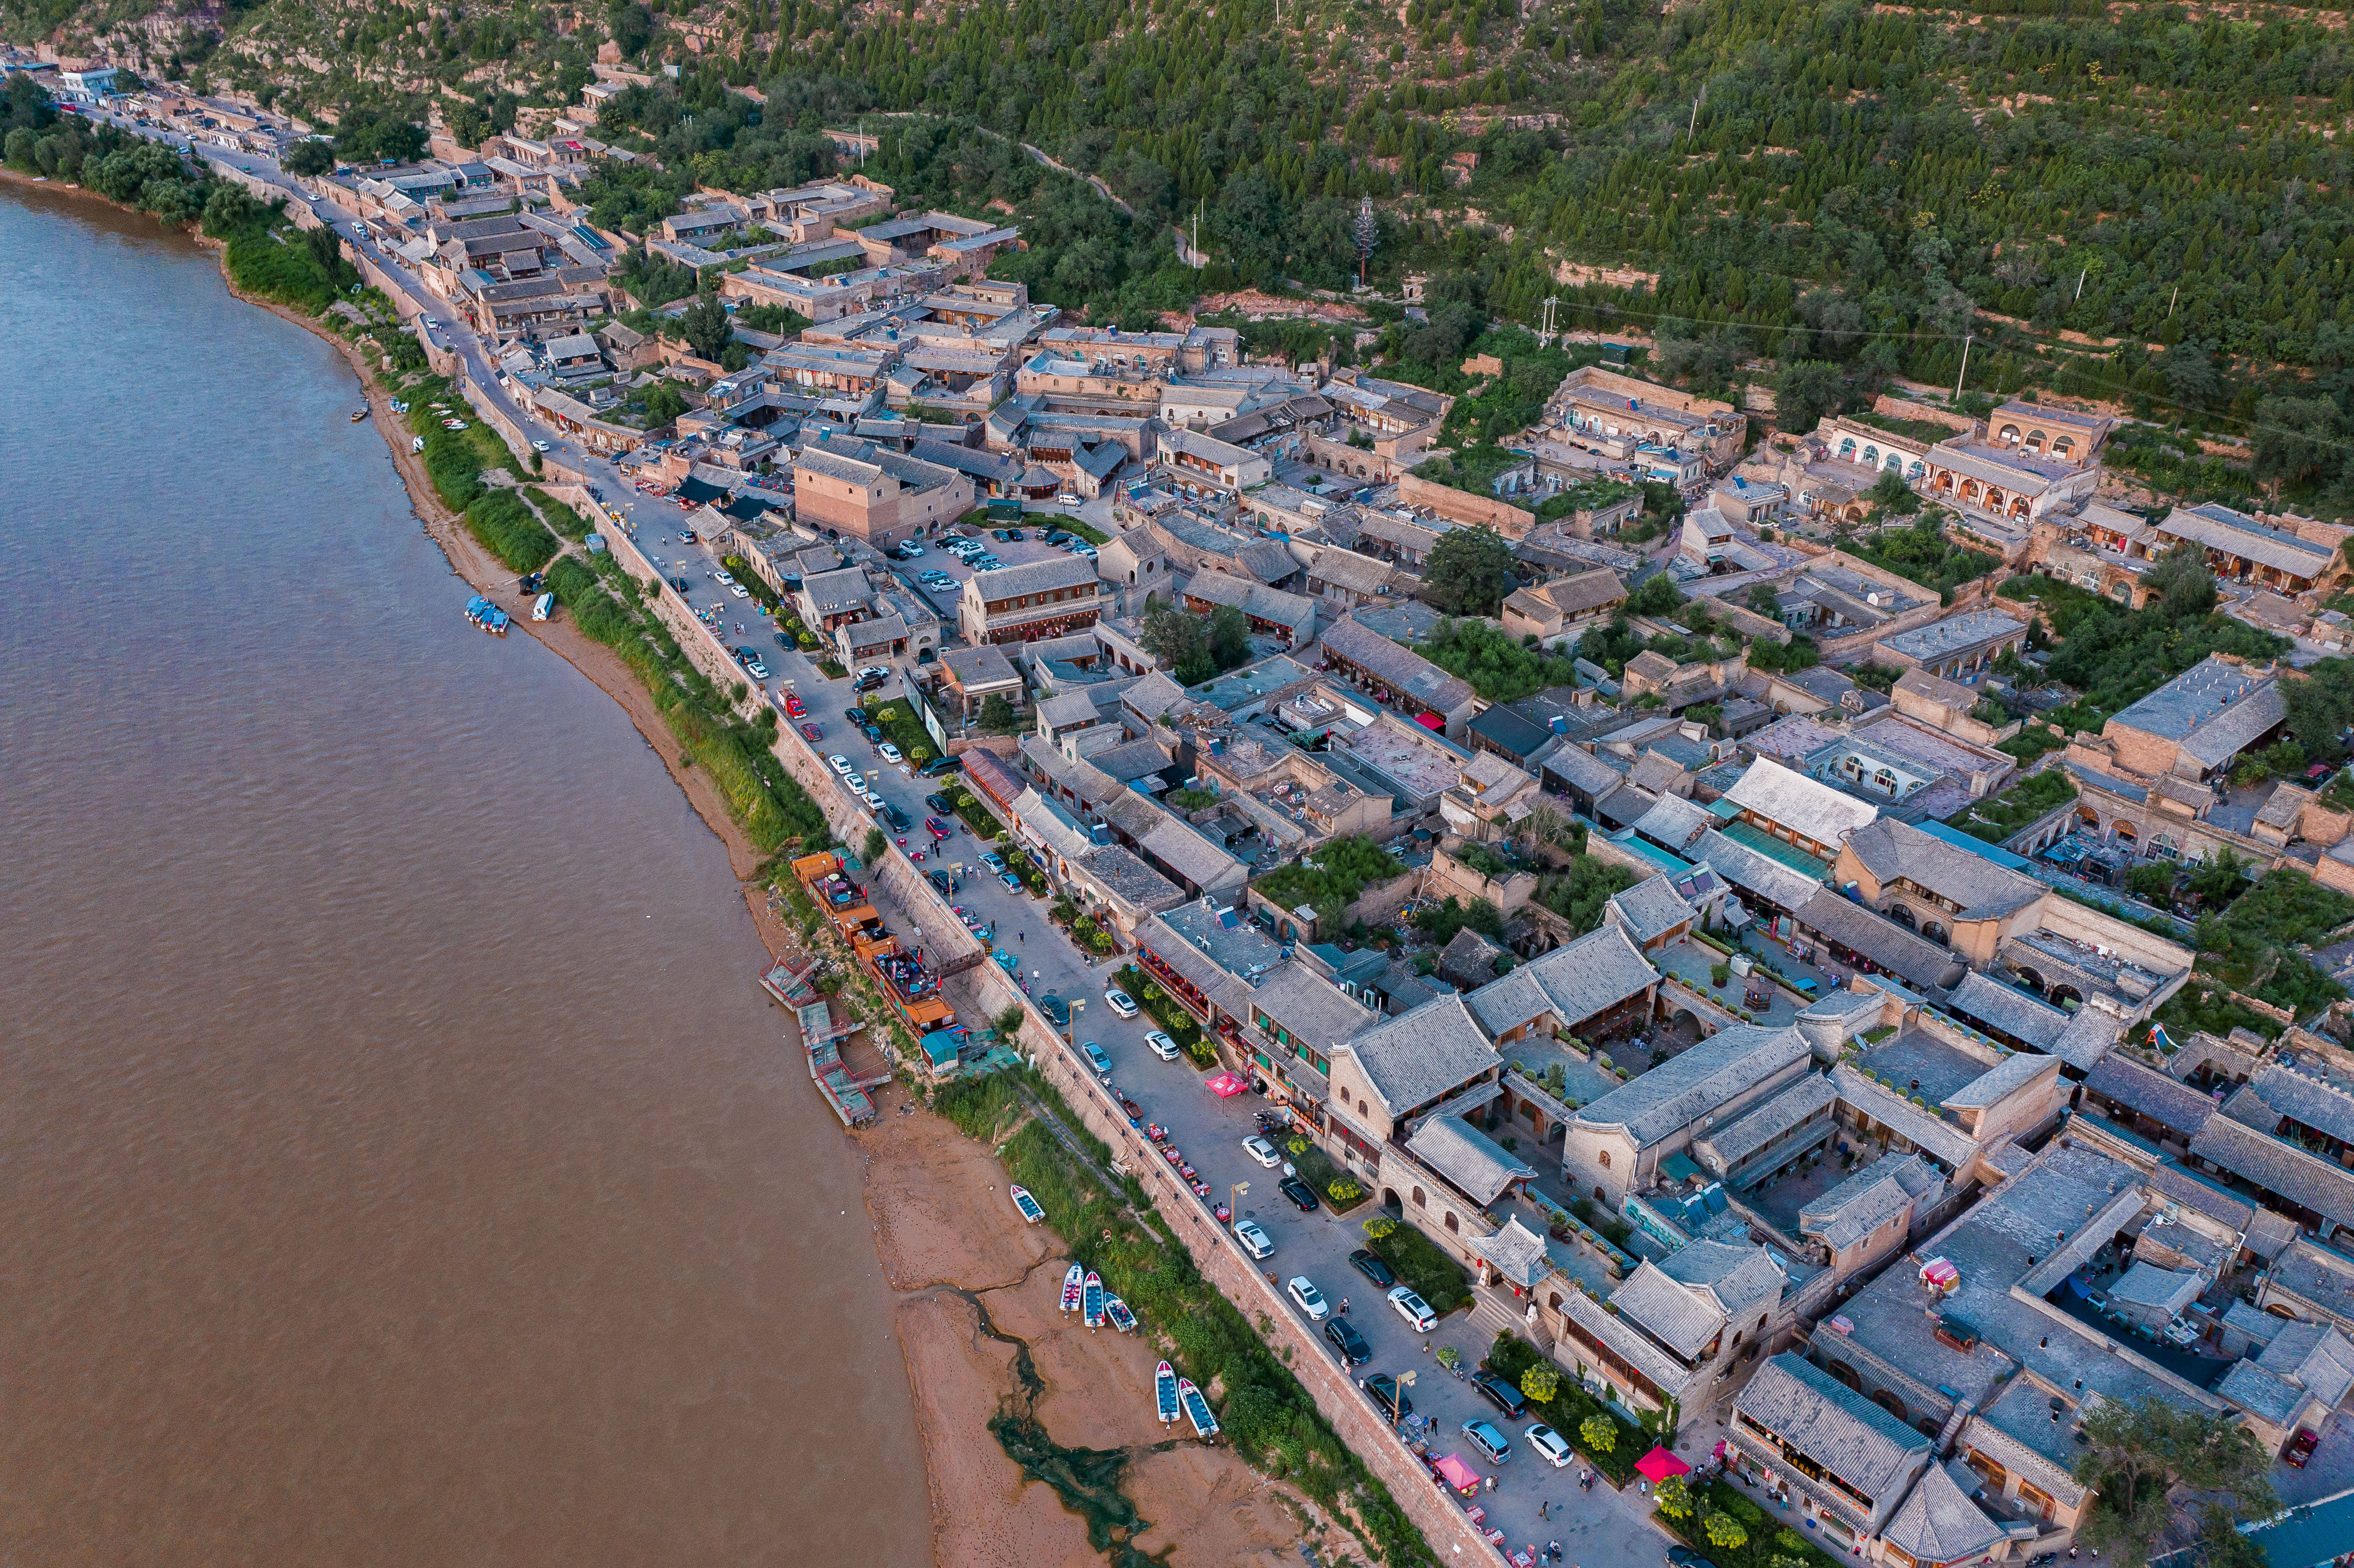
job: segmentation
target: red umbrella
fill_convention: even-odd
[[[1638,1461],[1636,1467],[1639,1473],[1656,1484],[1674,1476],[1689,1474],[1692,1467],[1660,1446],[1656,1446]]]

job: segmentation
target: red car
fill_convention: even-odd
[[[788,693],[783,699],[784,705],[789,716],[797,719],[804,717],[806,714],[805,706],[798,695]]]
[[[802,723],[800,726],[801,733],[808,741],[816,742],[822,739],[822,728],[816,723]]]
[[[2288,1446],[2283,1456],[2285,1462],[2294,1467],[2304,1468],[2319,1443],[2318,1435],[2309,1429],[2300,1429]]]
[[[926,826],[936,841],[945,841],[952,835],[950,828],[936,820],[928,820]]]

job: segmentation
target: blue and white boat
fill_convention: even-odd
[[[1199,1388],[1189,1380],[1180,1378],[1179,1383],[1180,1397],[1188,1418],[1197,1436],[1204,1439],[1214,1437],[1221,1428]]]
[[[1180,1415],[1179,1381],[1170,1361],[1162,1361],[1157,1366],[1155,1376],[1155,1391],[1158,1418],[1165,1425],[1174,1423]]]
[[[1090,1269],[1084,1277],[1084,1304],[1082,1316],[1085,1326],[1091,1330],[1098,1328],[1103,1320],[1104,1302],[1106,1294],[1100,1277]]]

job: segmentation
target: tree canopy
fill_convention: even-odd
[[[1430,550],[1423,570],[1423,593],[1437,606],[1453,615],[1495,615],[1504,598],[1519,586],[1511,546],[1490,525],[1458,526],[1441,534]]]

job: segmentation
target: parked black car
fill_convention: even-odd
[[[941,870],[933,870],[928,873],[928,880],[944,897],[953,893],[953,884],[948,873]]]
[[[1288,1177],[1279,1183],[1279,1191],[1302,1212],[1315,1212],[1320,1205],[1316,1194],[1305,1182],[1296,1177]]]
[[[1395,1378],[1389,1374],[1373,1374],[1359,1381],[1359,1387],[1368,1393],[1379,1410],[1394,1424],[1413,1413],[1414,1407],[1410,1397],[1399,1389]]]
[[[1469,1380],[1481,1394],[1508,1417],[1517,1420],[1526,1413],[1527,1401],[1520,1390],[1498,1374],[1483,1372],[1476,1374]]]
[[[1386,1289],[1397,1283],[1395,1274],[1385,1262],[1369,1250],[1361,1248],[1351,1253],[1348,1262],[1379,1288]]]
[[[895,833],[905,833],[912,825],[912,819],[899,808],[895,805],[886,803],[881,813]]]
[[[863,706],[854,705],[845,709],[843,716],[854,726],[864,726],[870,722],[870,715]]]
[[[774,639],[779,647],[788,651],[793,650],[795,646],[794,641],[789,633],[779,632],[774,634]]]
[[[936,778],[951,771],[960,769],[963,764],[960,758],[950,756],[941,756],[924,765],[919,771],[926,778]]]
[[[1038,998],[1038,1006],[1058,1028],[1068,1027],[1070,1021],[1070,1013],[1067,1005],[1055,992],[1047,992]]]
[[[879,744],[885,737],[884,734],[878,726],[872,724],[867,724],[861,726],[861,732],[871,743]]]
[[[926,804],[930,810],[944,817],[952,814],[954,809],[949,799],[943,794],[935,793],[926,796]]]
[[[1347,1319],[1336,1317],[1326,1320],[1323,1330],[1324,1337],[1339,1352],[1346,1365],[1362,1364],[1370,1358],[1370,1345]]]

